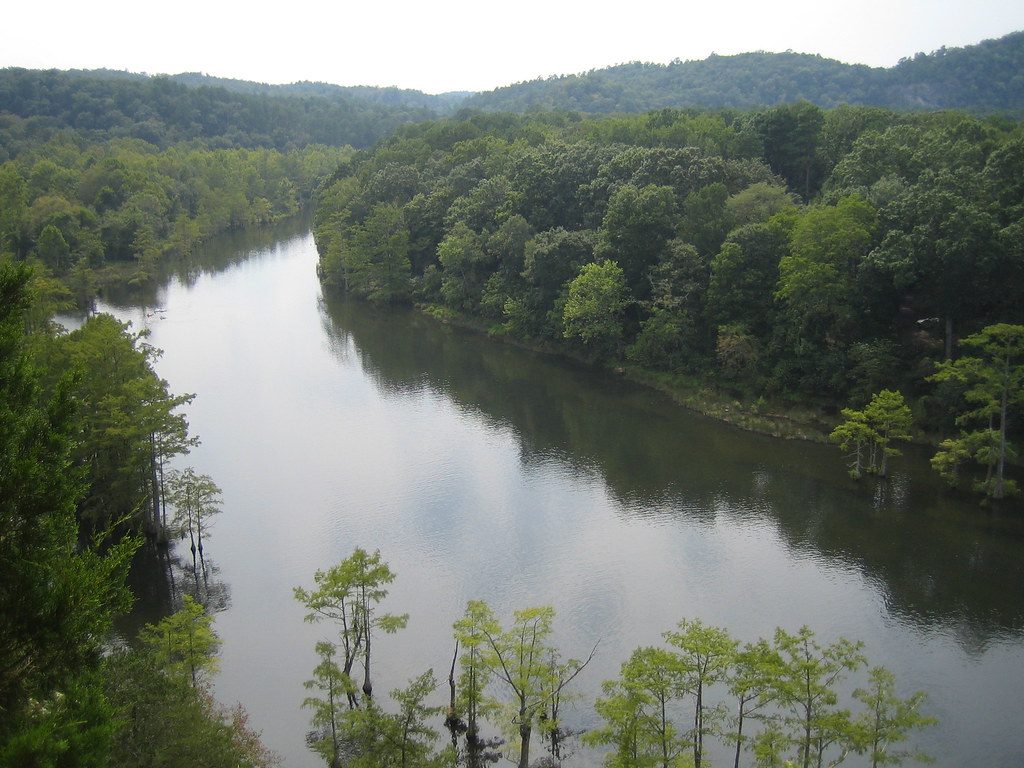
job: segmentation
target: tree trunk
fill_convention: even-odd
[[[370,677],[371,651],[370,628],[370,617],[366,599],[365,586],[362,589],[363,619],[363,634],[365,642],[364,663],[364,679],[362,687],[363,692],[368,700],[372,699],[372,685]]]
[[[529,768],[529,757],[530,741],[532,730],[532,724],[530,718],[527,716],[525,708],[520,707],[520,722],[519,727],[521,742],[520,758],[518,768]]]
[[[1001,404],[1000,419],[1000,444],[998,458],[998,464],[995,483],[993,490],[993,497],[1001,500],[1004,496],[1004,477],[1006,446],[1006,438],[1008,415],[1008,384],[1003,389]]]
[[[947,315],[945,322],[945,343],[944,347],[945,359],[948,360],[952,359],[953,343],[953,319],[951,315]]]
[[[744,706],[742,700],[739,705],[736,742],[736,747],[734,763],[734,768],[739,768],[742,740],[742,731],[744,719]]]
[[[150,525],[156,537],[157,541],[162,543],[166,541],[166,532],[160,521],[160,486],[158,476],[158,462],[155,433],[150,432],[151,450],[150,473],[151,505],[151,521]]]
[[[329,704],[331,712],[331,730],[333,755],[331,765],[336,767],[339,763],[339,746],[337,734],[335,697],[334,684],[332,679],[329,689]]]
[[[669,768],[669,760],[667,738],[667,721],[666,702],[663,694],[660,698],[660,736],[662,756],[662,768]]]
[[[702,697],[702,685],[698,683],[696,691],[696,701],[694,723],[695,727],[694,742],[694,762],[695,768],[700,768],[702,759],[703,716]]]

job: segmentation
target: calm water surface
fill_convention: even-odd
[[[996,515],[953,501],[935,488],[923,455],[897,460],[893,480],[883,488],[849,482],[836,449],[761,438],[693,416],[653,393],[557,360],[544,358],[401,311],[383,311],[322,296],[315,274],[316,252],[308,229],[294,227],[218,243],[157,292],[100,306],[152,332],[151,343],[165,351],[157,366],[175,393],[197,392],[188,417],[203,444],[182,461],[213,477],[223,490],[224,508],[208,545],[217,630],[225,643],[215,692],[224,703],[243,702],[266,742],[292,766],[320,765],[304,745],[309,713],[299,708],[315,661],[313,646],[329,629],[307,624],[291,590],[361,547],[380,550],[398,575],[386,609],[411,614],[406,631],[376,641],[375,689],[383,694],[429,667],[444,678],[452,654],[451,625],[471,598],[485,598],[501,617],[528,605],[555,605],[557,642],[566,656],[583,656],[600,637],[599,656],[580,679],[586,703],[574,714],[580,726],[593,724],[590,703],[600,686],[639,645],[653,644],[682,617],[698,617],[746,641],[808,624],[826,641],[841,635],[864,640],[867,657],[894,670],[903,693],[927,690],[930,712],[942,721],[923,741],[940,765],[1016,766],[1024,763],[1024,730],[1019,727],[1024,677],[1024,529],[1012,515]],[[168,607],[162,579],[140,568],[135,584],[143,596],[135,621],[152,620]]]

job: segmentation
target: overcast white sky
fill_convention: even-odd
[[[302,0],[265,4],[259,1],[183,0],[156,3],[151,0],[13,0],[4,11],[5,32],[0,50],[0,65],[39,68],[109,68],[157,74],[188,71],[272,83],[312,80],[349,85],[395,85],[434,93],[452,90],[484,90],[535,77],[579,72],[633,60],[660,62],[758,50],[816,53],[850,63],[889,66],[918,51],[961,46],[1024,29],[1024,0],[716,0],[661,2],[634,0],[606,3],[601,0],[437,0],[430,2],[371,0]]]

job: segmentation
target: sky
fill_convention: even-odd
[[[227,2],[220,0],[175,0],[171,3],[113,0],[30,2],[15,0],[3,11],[6,32],[0,52],[0,67],[79,69],[105,68],[157,74],[192,72],[271,83],[307,80],[349,85],[397,86],[431,92],[484,90],[539,77],[580,72],[630,61],[671,62],[759,50],[813,53],[851,63],[889,67],[917,52],[968,45],[1024,29],[1024,3],[1020,0],[807,0],[631,1],[610,3],[599,0],[436,0],[432,2],[352,0],[293,0],[289,3]]]

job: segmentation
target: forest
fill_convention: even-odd
[[[469,97],[463,107],[493,111],[568,110],[590,113],[643,112],[667,107],[750,108],[805,100],[827,109],[847,104],[906,110],[962,109],[977,113],[1010,112],[1019,115],[1024,108],[1024,83],[1020,76],[1024,62],[1024,33],[1019,32],[963,48],[942,48],[936,51],[909,56],[890,69],[847,64],[812,54],[752,52],[735,55],[714,55],[699,61],[675,61],[665,64],[630,62],[578,74],[554,76],[506,86]]]
[[[127,281],[139,283],[153,279],[171,256],[188,256],[197,246],[218,232],[271,223],[295,215],[310,205],[317,184],[329,174],[348,150],[312,145],[285,153],[270,149],[210,149],[200,144],[184,144],[162,149],[138,139],[111,139],[92,143],[76,132],[62,131],[43,141],[34,138],[22,119],[10,118],[0,128],[0,141],[13,157],[0,165],[0,253],[17,261],[32,261],[39,266],[37,277],[53,277],[50,286],[54,306],[87,306],[106,283]]]
[[[284,151],[312,144],[369,146],[403,124],[436,116],[437,110],[412,103],[400,93],[389,100],[386,93],[364,95],[357,89],[346,91],[294,88],[269,94],[225,87],[215,79],[194,88],[169,77],[128,76],[122,73],[41,71],[10,68],[0,70],[0,118],[6,113],[29,120],[31,131],[70,128],[93,139],[120,138],[140,139],[163,147],[182,142],[200,140],[212,148],[270,148]]]
[[[192,470],[170,470],[168,461],[186,454],[197,442],[182,411],[192,394],[173,395],[152,368],[158,353],[140,334],[107,315],[95,315],[73,333],[60,332],[36,301],[30,265],[0,263],[0,581],[0,766],[200,765],[232,767],[270,765],[271,758],[247,724],[244,709],[224,710],[213,698],[200,673],[184,650],[212,652],[216,645],[205,608],[185,594],[181,612],[144,629],[136,639],[114,637],[111,623],[129,610],[134,599],[125,579],[140,547],[167,563],[170,536],[191,536],[193,556],[191,572],[197,586],[207,578],[203,564],[203,523],[218,510],[219,492],[211,479]]]
[[[950,439],[937,466],[953,484],[978,482],[990,496],[992,472],[1014,454],[1007,442],[1007,405],[1020,399],[1020,324],[1024,319],[1024,218],[1024,136],[1018,123],[949,112],[918,114],[849,106],[826,111],[804,102],[746,112],[660,111],[600,119],[562,113],[517,116],[481,114],[412,126],[344,163],[320,195],[315,228],[324,282],[377,303],[415,302],[441,319],[469,319],[491,334],[612,367],[673,390],[705,386],[730,393],[752,414],[780,423],[779,409],[800,404],[833,415],[844,405],[862,407],[882,390],[902,392],[920,433]],[[1003,347],[975,336],[996,322],[1011,328]],[[984,347],[974,372],[953,363],[966,346]],[[1006,359],[1007,385],[979,383]]]
[[[579,74],[564,74],[475,93],[457,92],[433,95],[411,90],[305,82],[270,85],[192,73],[152,76],[113,70],[44,71],[9,68],[0,70],[0,121],[5,113],[25,119],[33,136],[68,128],[93,139],[138,138],[162,147],[198,139],[211,148],[271,148],[284,151],[312,144],[368,148],[404,125],[447,116],[460,109],[509,112],[566,111],[595,114],[636,113],[665,108],[745,109],[807,101],[825,109],[850,104],[902,110],[961,109],[976,114],[1021,114],[1024,109],[1024,33],[1018,32],[972,46],[912,54],[890,69],[846,64],[811,54],[756,52],[665,64],[632,62]]]
[[[275,763],[239,709],[223,710],[209,691],[219,643],[204,602],[186,593],[177,611],[124,638],[111,631],[133,602],[126,580],[133,558],[145,552],[170,570],[168,539],[188,541],[185,569],[198,597],[208,585],[204,553],[221,496],[214,479],[181,463],[197,442],[184,411],[194,394],[170,392],[145,334],[100,314],[68,333],[52,324],[53,312],[89,302],[110,281],[152,282],[168,262],[222,231],[278,221],[316,204],[315,231],[324,285],[379,304],[413,303],[440,320],[467,324],[509,341],[583,360],[676,392],[721,392],[750,425],[783,431],[797,405],[822,415],[825,433],[849,455],[851,475],[884,474],[898,444],[912,438],[938,443],[934,466],[954,487],[998,499],[1018,491],[1010,475],[1024,381],[1024,131],[1013,116],[891,110],[906,104],[1020,112],[1019,34],[971,49],[916,56],[887,73],[881,86],[815,57],[756,54],[697,62],[718,79],[729,68],[740,84],[772,62],[788,84],[752,94],[737,84],[709,103],[697,77],[691,92],[651,103],[687,65],[638,65],[526,85],[541,95],[465,102],[480,109],[555,107],[522,115],[467,110],[441,120],[464,95],[433,101],[394,89],[369,92],[304,83],[279,90],[205,78],[155,78],[6,70],[0,73],[0,766],[270,765]],[[913,758],[900,744],[927,722],[918,694],[899,699],[890,673],[869,664],[855,640],[821,644],[809,629],[744,640],[683,618],[661,647],[637,649],[594,706],[602,725],[584,737],[612,766],[701,765],[712,741],[747,765],[831,765],[856,752],[878,766]],[[374,706],[370,653],[372,633],[399,631],[406,619],[377,611],[395,574],[376,555],[360,549],[294,592],[313,620],[336,622],[310,680],[311,744],[331,764],[429,765],[460,760],[476,766],[504,748],[525,768],[535,728],[555,762],[572,741],[557,711],[588,658],[563,660],[552,640],[554,609],[526,607],[504,624],[481,603],[455,622],[449,705],[439,711],[424,702],[438,682],[425,674],[394,694],[389,711]],[[512,732],[481,737],[483,723],[515,722]],[[430,718],[450,729],[451,751],[440,748]],[[803,87],[833,69],[828,93]],[[863,683],[839,703],[839,687],[857,675]],[[526,638],[544,654],[524,662]]]

